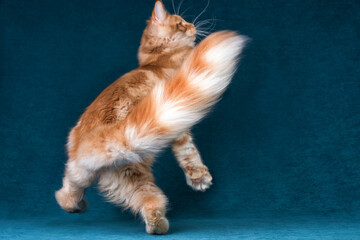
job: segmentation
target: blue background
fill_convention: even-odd
[[[224,0],[210,2],[209,8],[200,19],[217,18],[215,30],[232,29],[252,38],[245,51],[242,62],[232,84],[212,114],[193,129],[197,145],[214,178],[214,185],[205,193],[194,192],[187,186],[182,172],[169,150],[163,153],[154,166],[156,181],[170,199],[170,210],[168,214],[171,225],[170,234],[162,238],[177,239],[192,237],[198,239],[220,238],[231,239],[247,238],[256,239],[303,238],[360,239],[360,2],[356,0],[340,1],[310,0],[272,1]],[[137,67],[136,55],[145,21],[150,16],[154,2],[149,0],[123,1],[116,0],[98,1],[79,0],[75,1],[35,0],[31,1],[1,0],[0,5],[0,140],[0,239],[42,239],[57,238],[96,239],[143,238],[146,234],[141,220],[104,201],[95,188],[91,188],[86,195],[90,203],[90,211],[81,215],[68,215],[58,207],[54,198],[54,191],[60,188],[66,155],[64,146],[68,132],[83,111],[102,90],[121,75]],[[206,6],[206,1],[185,0],[181,9],[191,8],[184,15],[189,22]],[[172,13],[171,0],[164,0],[165,6]]]

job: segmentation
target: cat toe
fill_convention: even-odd
[[[64,189],[60,189],[62,190],[57,191],[55,195],[55,197],[58,203],[61,207],[62,209],[69,213],[82,213],[86,211],[89,204],[88,204],[87,200],[83,198],[79,201],[79,197],[77,194],[71,193],[70,193]]]
[[[70,213],[83,213],[87,210],[88,206],[88,204],[87,200],[83,199],[82,199],[75,208],[71,209],[68,209],[67,212]]]
[[[198,191],[204,191],[209,188],[212,184],[212,177],[208,171],[207,169],[202,169],[202,171],[200,171],[196,174],[190,174],[193,176],[188,175],[186,176],[187,184],[195,190]],[[195,168],[191,169],[194,170],[194,169]]]
[[[167,233],[169,229],[169,222],[165,216],[162,215],[164,214],[160,212],[162,211],[155,211],[151,218],[147,219],[146,222],[146,231],[148,234],[157,235],[162,235]]]

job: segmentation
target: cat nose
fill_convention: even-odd
[[[196,34],[196,29],[194,25],[195,24],[190,24],[190,31],[192,34]]]

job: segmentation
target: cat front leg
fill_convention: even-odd
[[[200,191],[204,191],[209,188],[212,184],[212,177],[209,172],[207,166],[203,163],[200,155],[192,139],[190,132],[185,132],[178,138],[173,142],[172,147],[173,152],[180,166],[183,170],[185,174],[187,184],[195,190]]]

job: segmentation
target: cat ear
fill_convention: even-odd
[[[167,12],[161,0],[157,0],[154,7],[151,19],[153,23],[164,23],[165,19],[167,15]]]

